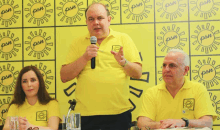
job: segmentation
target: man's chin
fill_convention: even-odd
[[[95,36],[98,40],[101,39],[106,38],[102,35],[95,35]]]
[[[169,84],[173,82],[173,80],[171,79],[163,79],[165,83],[168,83]]]
[[[92,34],[91,35],[91,36],[95,36],[97,38],[101,38],[102,36],[100,34],[94,33]]]

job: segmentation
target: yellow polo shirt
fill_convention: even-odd
[[[25,101],[19,108],[17,105],[13,104],[10,107],[8,111],[7,117],[12,116],[18,116],[25,117],[27,118],[29,123],[33,125],[40,126],[44,126],[44,127],[48,126],[48,121],[50,117],[55,116],[59,117],[61,119],[60,115],[59,106],[58,102],[55,100],[51,100],[48,104],[44,105],[40,104],[37,100],[36,104],[32,105],[29,104],[26,98]]]
[[[217,117],[217,115],[211,103],[210,97],[209,94],[206,89],[203,85],[197,82],[190,81],[185,78],[185,82],[183,86],[176,95],[174,99],[166,88],[164,83],[148,89],[144,95],[143,94],[142,107],[139,116],[144,116],[148,117],[154,121],[158,121],[166,119],[180,119],[184,117],[188,119],[197,119],[203,116],[208,115],[212,115],[214,121]]]
[[[126,75],[126,74],[122,66],[119,65],[114,56],[110,51],[119,51],[121,45],[123,47],[124,57],[130,62],[135,62],[142,63],[140,58],[139,53],[135,45],[131,39],[127,34],[116,32],[110,29],[110,33],[108,37],[104,39],[100,45],[96,44],[99,48],[97,56],[95,59],[96,64],[95,69],[91,69],[91,61],[88,61],[86,66],[80,73],[77,78],[77,84],[75,92],[75,95],[77,102],[75,109],[75,111],[81,113],[82,116],[99,115],[106,115],[119,114],[125,112],[133,107],[129,101],[129,84],[128,84],[130,77]],[[68,64],[75,61],[79,58],[85,53],[87,46],[91,45],[90,40],[90,36],[88,33],[87,35],[74,40],[69,49],[69,52],[67,56],[66,61],[64,64]]]

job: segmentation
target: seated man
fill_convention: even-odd
[[[213,107],[208,93],[206,89],[202,84],[195,82],[189,81],[185,76],[189,70],[189,57],[186,53],[181,50],[177,49],[171,49],[165,57],[163,63],[163,67],[162,72],[164,83],[153,87],[147,90],[143,97],[142,106],[140,113],[138,117],[138,127],[143,129],[144,128],[160,129],[178,127],[207,127],[212,128],[213,122],[216,119],[217,115]]]

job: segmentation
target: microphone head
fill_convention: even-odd
[[[73,100],[69,100],[68,103],[72,105],[76,105],[76,100],[74,98]]]
[[[91,43],[95,44],[97,42],[97,38],[95,36],[91,36],[90,41]]]

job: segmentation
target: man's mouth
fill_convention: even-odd
[[[94,28],[94,30],[98,30],[102,28]]]
[[[165,77],[172,77],[172,75],[165,75]]]

